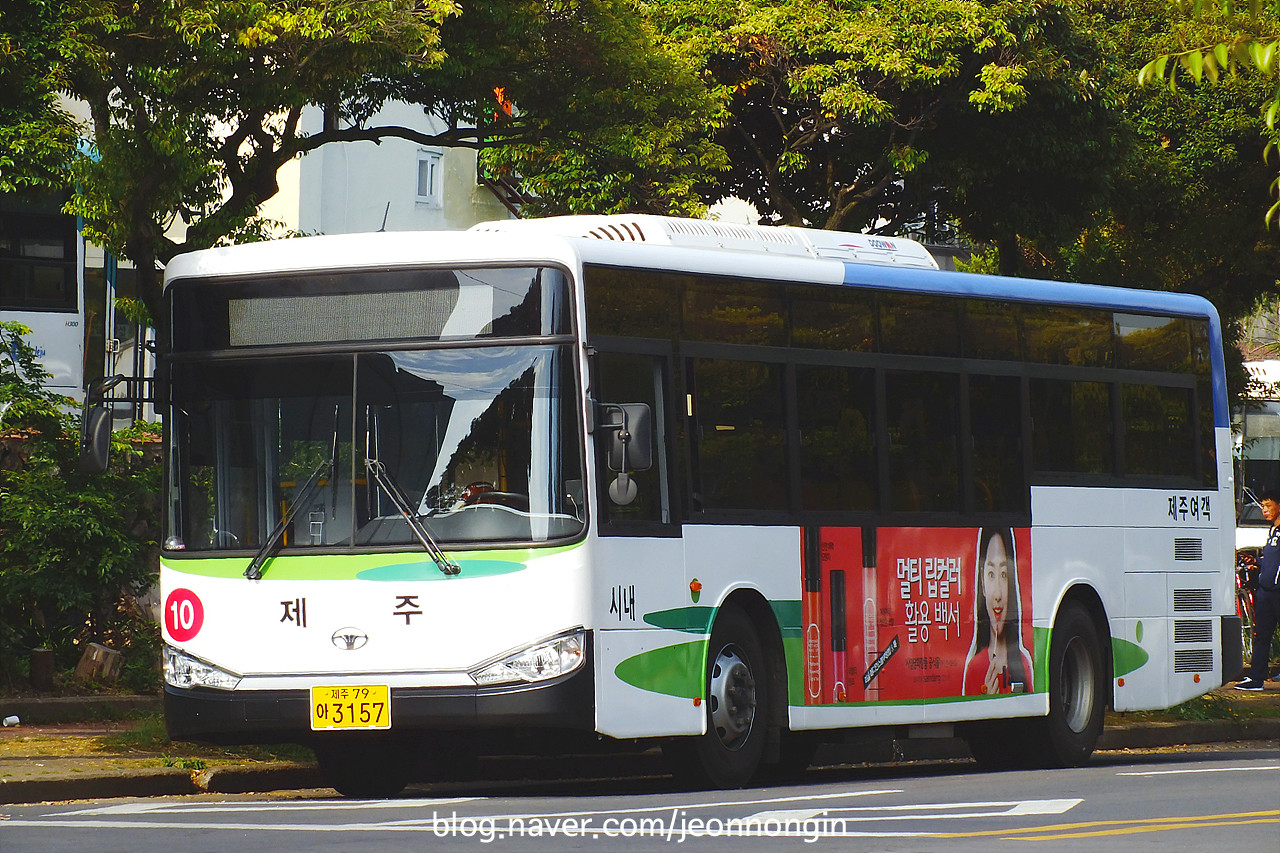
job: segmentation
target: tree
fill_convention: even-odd
[[[1179,8],[1186,8],[1197,26],[1172,45],[1162,45],[1158,55],[1143,66],[1138,76],[1138,84],[1166,83],[1171,91],[1178,91],[1181,83],[1219,82],[1223,77],[1232,78],[1242,69],[1254,69],[1269,78],[1280,75],[1280,2],[1220,0],[1212,3],[1200,0],[1177,3]],[[1277,122],[1280,118],[1280,87],[1261,100],[1267,139],[1266,154],[1277,149]],[[1265,218],[1268,223],[1280,219],[1280,177],[1271,183],[1271,191],[1279,197],[1267,212]],[[1183,71],[1183,81],[1178,80],[1180,67]],[[1192,47],[1174,50],[1190,42]]]
[[[62,82],[57,71],[59,47],[63,31],[63,7],[59,0],[10,0],[0,12],[0,193],[27,192],[40,189],[63,189],[67,183],[66,166],[74,155],[77,138],[73,120],[57,103],[57,92]]]
[[[509,158],[535,185],[539,172],[578,158],[580,184],[594,187],[591,204],[607,197],[615,205],[680,207],[690,181],[715,155],[697,140],[713,103],[699,96],[698,81],[656,51],[647,31],[622,0],[454,2],[441,0],[73,0],[60,63],[70,92],[90,105],[96,157],[78,159],[73,171],[80,189],[68,209],[84,218],[86,236],[135,262],[142,299],[161,324],[159,263],[178,253],[252,235],[257,207],[277,191],[276,172],[289,158],[331,143],[402,138],[423,144],[482,148],[519,144],[524,152]],[[419,104],[445,121],[446,129],[437,135],[369,123],[380,106],[391,97]],[[308,104],[324,106],[324,129],[306,136],[298,129],[302,110]],[[640,139],[631,130],[637,123],[667,131],[661,139]],[[583,156],[588,146],[617,155],[611,159]],[[169,236],[174,223],[185,225],[184,237]]]
[[[670,42],[683,44],[727,104],[731,117],[717,138],[729,152],[731,171],[719,187],[754,202],[769,222],[900,234],[930,215],[945,220],[955,217],[985,238],[997,239],[1016,229],[1063,229],[1058,220],[1078,221],[1094,204],[1108,167],[1118,156],[1110,114],[1096,97],[1096,48],[1066,3],[929,0],[907,4],[841,0],[747,0],[733,5],[707,0],[655,0],[649,13]]]
[[[1189,77],[1172,88],[1135,85],[1144,59],[1197,32],[1199,39],[1207,36],[1203,20],[1164,0],[1127,0],[1123,3],[1091,2],[1097,33],[1114,59],[1110,90],[1103,95],[1123,118],[1124,158],[1111,173],[1112,190],[1089,224],[1067,240],[1022,241],[1023,263],[1037,276],[1196,293],[1213,301],[1222,319],[1225,339],[1231,341],[1260,298],[1277,293],[1276,270],[1280,268],[1280,234],[1269,227],[1248,199],[1262,197],[1273,176],[1262,158],[1265,124],[1256,104],[1272,95],[1271,82],[1256,75],[1224,75],[1217,86],[1195,86]],[[1234,388],[1243,387],[1243,370],[1228,375]],[[1238,354],[1229,349],[1228,358],[1238,361]]]

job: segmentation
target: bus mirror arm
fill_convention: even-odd
[[[607,462],[609,470],[625,474],[648,470],[652,465],[652,451],[653,439],[650,406],[645,403],[602,403],[600,407],[601,420],[599,427],[608,431]]]
[[[652,464],[652,432],[650,407],[644,403],[605,403],[600,406],[601,422],[599,426],[608,432],[607,464],[611,471],[617,472],[617,476],[608,486],[608,493],[612,502],[622,507],[632,503],[637,496],[638,488],[631,476],[631,472],[647,470]]]
[[[104,472],[108,467],[112,421],[112,413],[104,403],[105,393],[127,379],[123,374],[99,379],[91,383],[85,397],[82,413],[79,466],[81,471],[95,474]]]

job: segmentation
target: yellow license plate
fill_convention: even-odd
[[[389,729],[391,725],[390,691],[388,685],[349,685],[345,686],[314,686],[310,688],[311,706],[311,730],[352,729]]]

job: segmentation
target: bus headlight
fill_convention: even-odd
[[[208,663],[166,644],[163,648],[163,665],[164,679],[170,685],[181,688],[204,687],[231,690],[235,689],[241,680],[240,676]]]
[[[471,676],[481,686],[515,682],[536,682],[556,678],[572,672],[581,666],[585,659],[584,648],[584,632],[578,631],[539,643],[472,671]]]

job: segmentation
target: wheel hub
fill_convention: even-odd
[[[732,750],[741,747],[750,733],[756,710],[756,697],[755,680],[749,665],[736,646],[730,645],[722,649],[713,663],[711,671],[709,697],[711,724],[725,747]]]

